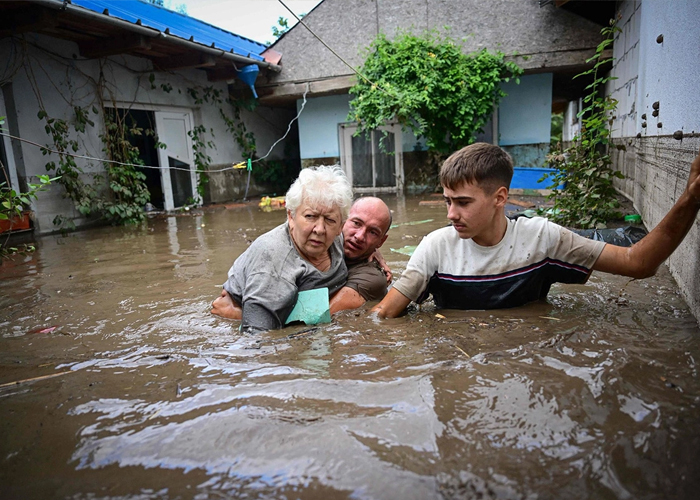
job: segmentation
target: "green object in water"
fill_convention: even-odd
[[[632,214],[624,217],[625,222],[638,223],[640,223],[642,219],[640,215],[636,214]]]
[[[432,219],[426,219],[428,220],[412,221],[401,223],[393,224],[389,227],[391,228],[395,228],[400,226],[417,225],[431,222],[434,220]]]
[[[329,292],[327,287],[315,289],[299,292],[297,301],[285,324],[295,321],[301,321],[308,325],[313,325],[323,323],[330,323],[331,319],[329,307]]]
[[[408,245],[398,249],[390,248],[391,251],[394,252],[409,256],[410,258],[414,252],[416,248],[416,246],[415,245]]]

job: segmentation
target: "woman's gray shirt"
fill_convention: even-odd
[[[279,226],[257,238],[244,253],[237,258],[228,272],[228,279],[223,288],[243,307],[241,330],[258,331],[281,328],[295,305],[299,291],[328,287],[330,294],[336,293],[343,286],[347,278],[347,268],[344,260],[342,236],[336,237],[330,248],[331,268],[323,273],[301,257],[294,245],[289,233],[288,222]]]

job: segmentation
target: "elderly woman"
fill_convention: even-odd
[[[281,328],[296,303],[298,292],[313,289],[327,287],[331,295],[342,288],[347,276],[347,269],[344,260],[341,231],[352,201],[352,189],[340,166],[322,166],[303,169],[286,194],[287,222],[257,238],[243,254],[236,259],[228,273],[228,278],[220,297],[214,301],[212,313],[229,318],[241,317],[240,312],[236,310],[238,305],[242,306],[242,330],[257,331]]]

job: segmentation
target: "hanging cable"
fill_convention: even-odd
[[[305,106],[307,102],[307,93],[309,92],[310,86],[309,82],[306,83],[306,89],[303,95],[303,101],[300,109],[296,116],[291,120],[288,126],[285,134],[272,145],[266,155],[260,158],[251,161],[254,163],[261,161],[268,157],[271,153],[274,147],[285,138],[289,133],[291,129],[292,124],[297,121],[299,117],[303,111]]]
[[[397,95],[396,92],[390,92],[378,84],[373,82],[365,75],[350,64],[313,31],[285,4],[283,0],[277,0],[286,10],[290,12],[297,21],[300,24],[335,56],[356,74],[359,76],[372,86],[390,95]]]

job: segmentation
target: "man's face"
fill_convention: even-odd
[[[367,258],[378,248],[383,244],[387,237],[389,222],[388,208],[381,201],[361,199],[352,206],[348,218],[343,227],[345,257],[352,260]]]
[[[492,233],[495,226],[494,222],[498,214],[498,207],[504,205],[507,198],[507,192],[506,188],[500,188],[492,194],[488,194],[480,187],[474,184],[463,183],[456,189],[451,189],[443,186],[443,194],[447,207],[447,217],[452,223],[460,238],[465,239],[472,238],[475,243],[486,246],[492,245]]]

